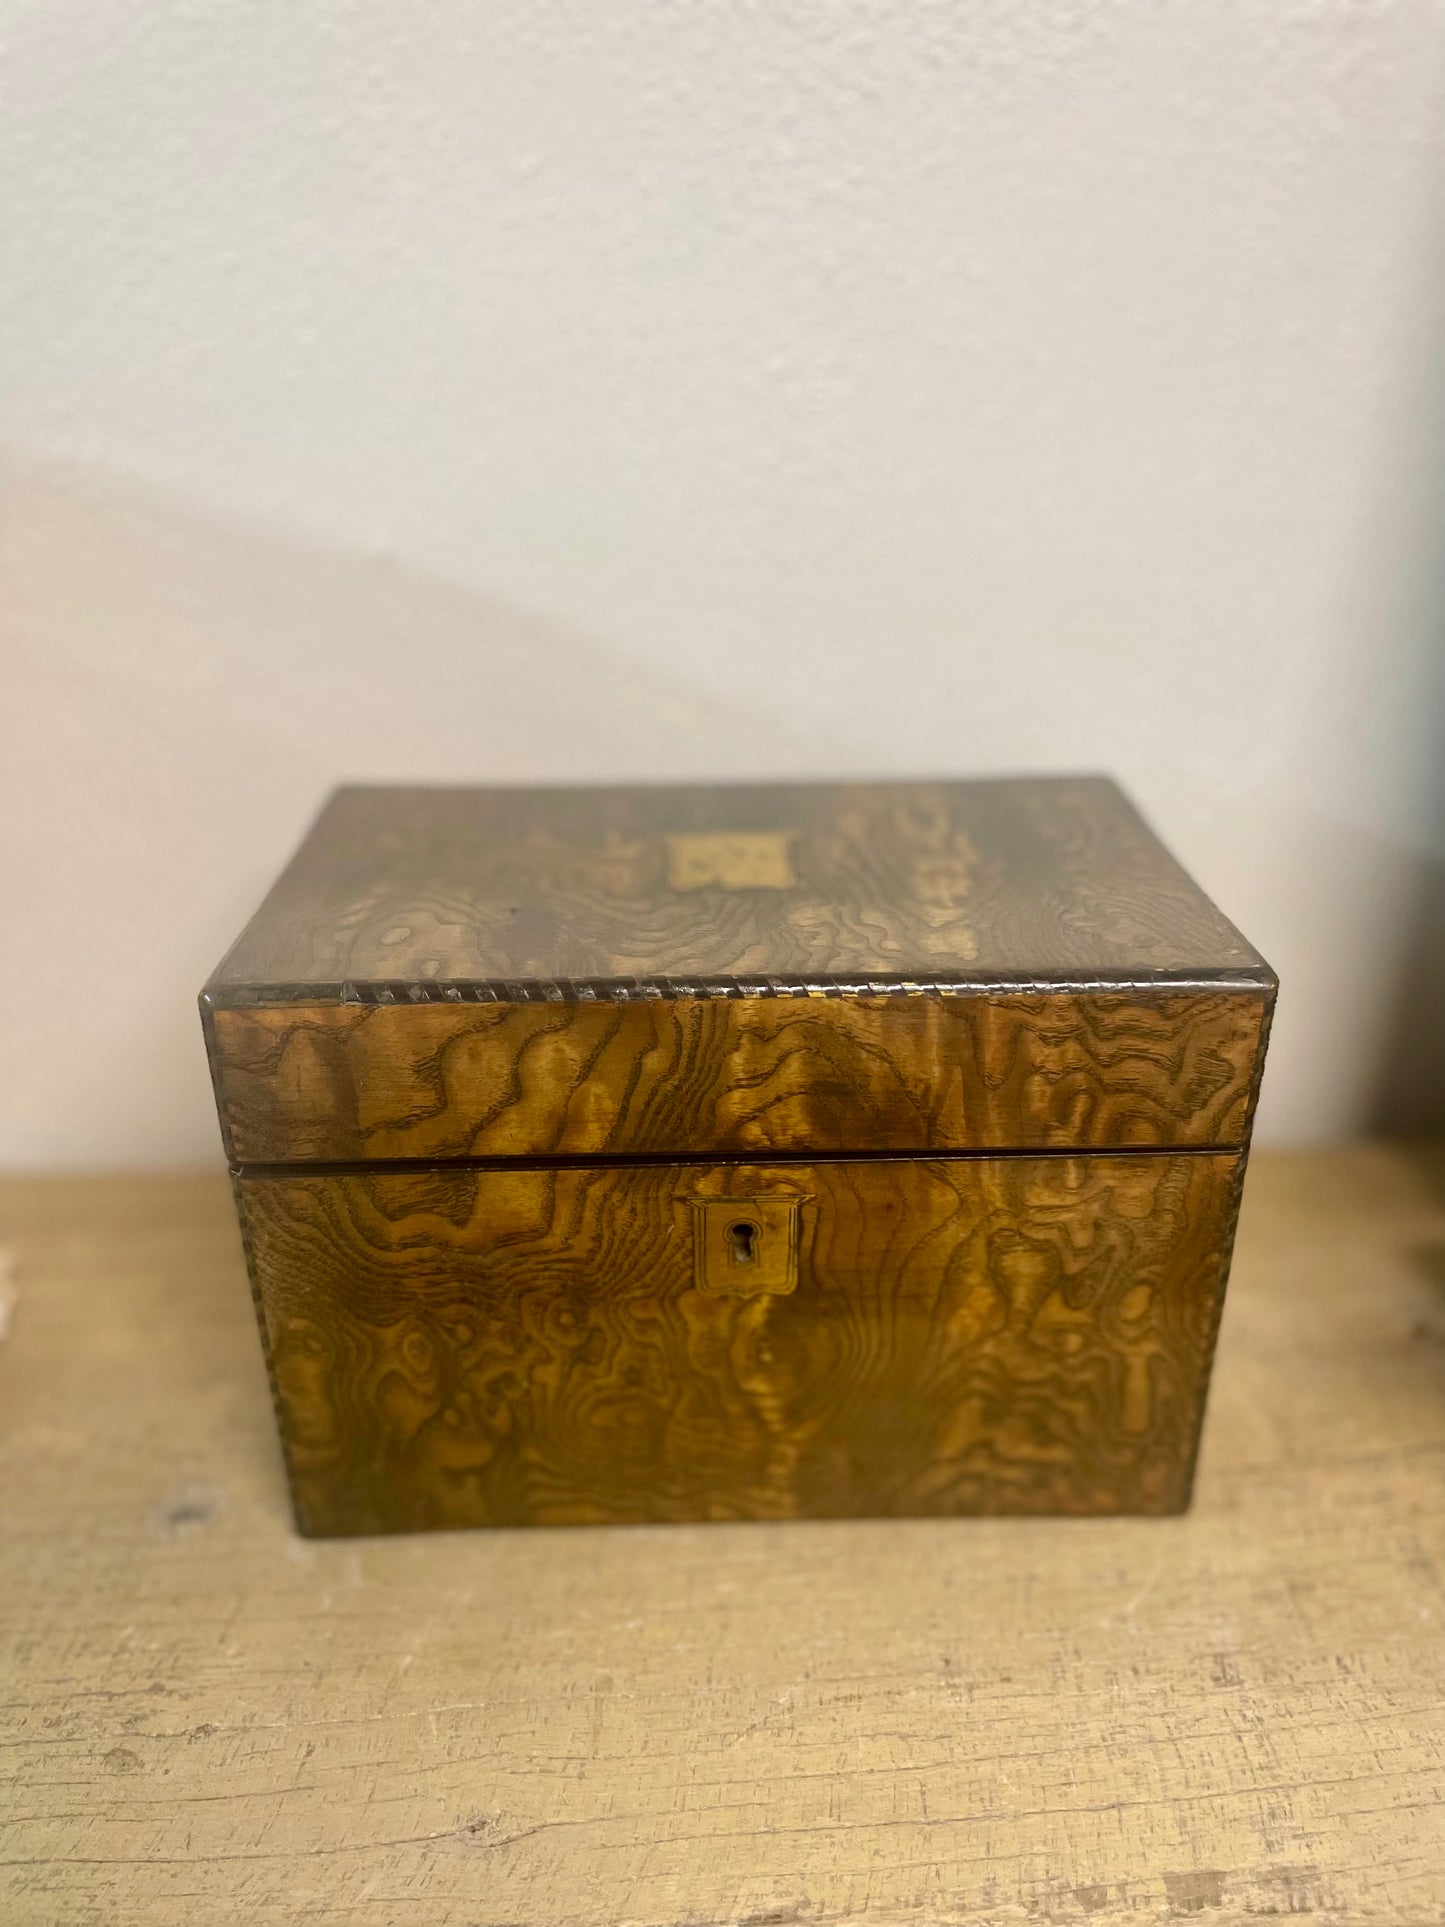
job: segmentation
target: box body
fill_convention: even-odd
[[[300,1525],[328,1533],[459,1526],[894,1514],[1175,1511],[1187,1502],[1275,981],[1267,967],[1172,862],[1109,782],[1074,778],[962,784],[581,791],[341,791],[202,997],[211,1062]]]

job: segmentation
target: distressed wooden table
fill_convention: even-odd
[[[1241,1921],[1288,1914],[1321,1923],[1445,1921],[1445,1158],[1364,1146],[1338,1155],[1257,1159],[1248,1193],[1193,1515],[1173,1521],[848,1524],[564,1531],[305,1544],[292,1534],[227,1190],[220,1179],[8,1181],[0,1194],[15,1300],[0,1358],[0,1649],[4,1695],[0,1917],[5,1923],[337,1923],[337,1927],[707,1923]]]

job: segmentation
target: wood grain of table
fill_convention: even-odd
[[[0,1186],[0,1231],[16,1293],[0,1358],[0,1823],[0,1921],[84,1927],[305,1923],[477,1927],[813,1927],[824,1922],[1244,1922],[1284,1914],[1318,1923],[1445,1922],[1445,1156],[1364,1145],[1337,1153],[1257,1158],[1250,1177],[1193,1514],[1177,1520],[866,1523],[501,1532],[312,1544],[292,1531],[227,1186],[221,1177],[9,1180]]]

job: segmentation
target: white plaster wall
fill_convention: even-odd
[[[0,643],[5,657],[0,1162],[29,1165],[185,1163],[218,1157],[192,997],[325,790],[338,779],[958,772],[1083,767],[1112,769],[1286,979],[1262,1126],[1277,1141],[1332,1137],[1367,1119],[1421,898],[1442,856],[1428,689],[1439,651],[1440,435],[1445,423],[1445,0],[1095,0],[886,5],[879,0],[578,0],[248,0],[1,0]]]

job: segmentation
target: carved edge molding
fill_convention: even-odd
[[[641,978],[570,980],[530,979],[353,981],[209,987],[199,996],[202,1010],[319,1003],[361,1005],[533,1003],[611,1003],[784,998],[940,997],[1137,992],[1239,991],[1247,993],[1274,992],[1277,980],[1268,966],[1236,971],[1070,976],[961,975],[944,979],[814,977],[805,979],[774,977]]]

